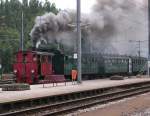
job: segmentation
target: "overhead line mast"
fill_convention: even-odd
[[[78,50],[77,55],[78,67],[77,65],[78,69],[77,67],[78,73],[78,79],[77,79],[79,84],[82,83],[82,73],[81,66],[82,68],[81,63],[81,53],[82,55],[81,50],[82,52],[81,47],[81,4],[80,0],[77,0],[77,36]]]
[[[150,0],[148,0],[148,77],[150,74]]]

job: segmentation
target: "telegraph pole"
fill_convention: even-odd
[[[21,36],[20,40],[21,38],[20,43],[20,50],[23,51],[24,49],[24,19],[23,21],[24,15],[22,10],[22,12],[21,25]]]
[[[81,63],[81,53],[82,55],[81,50],[81,4],[80,0],[77,0],[77,38],[78,48],[77,52],[78,50],[77,54],[77,58],[78,64],[77,68],[78,72],[78,80],[77,78],[78,83],[80,83],[81,85],[82,81],[82,75],[81,66],[82,68]]]
[[[146,41],[148,40],[142,40],[144,41],[139,40],[135,41],[133,40],[129,40],[129,42],[134,42],[138,43],[138,56],[141,57],[141,43]]]

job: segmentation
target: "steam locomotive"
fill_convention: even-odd
[[[77,69],[77,60],[75,59],[71,56],[67,56],[57,50],[53,51],[54,50],[48,51],[32,51],[28,50],[30,51],[18,51],[15,56],[16,56],[15,60],[16,60],[14,64],[13,65],[13,71],[15,75],[16,79],[18,83],[25,83],[34,84],[39,82],[39,80],[44,79],[46,76],[51,75],[62,75],[66,77],[64,78],[70,78],[71,80],[71,70],[73,69]],[[82,54],[82,73],[83,79],[94,79],[103,77],[117,74],[120,75],[135,75],[139,73],[146,73],[147,61],[147,59],[143,57],[135,57],[116,55],[111,55],[92,53],[94,54]]]

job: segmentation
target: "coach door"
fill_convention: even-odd
[[[57,55],[54,55],[52,59],[53,71],[54,74],[63,75],[64,73],[64,55],[60,54],[55,54]]]
[[[52,74],[52,70],[51,57],[50,55],[42,55],[41,60],[42,60],[41,63],[41,74],[44,76]]]

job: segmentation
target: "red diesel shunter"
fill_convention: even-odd
[[[13,70],[16,77],[16,81],[19,83],[30,83],[28,84],[39,83],[37,82],[41,79],[44,79],[46,76],[51,75],[59,74],[59,75],[64,73],[63,71],[64,68],[63,63],[63,62],[57,66],[56,66],[58,61],[59,62],[60,60],[63,61],[63,55],[59,55],[59,57],[58,57],[52,53],[47,52],[29,51],[20,51],[16,53],[16,60],[14,64],[13,65]],[[62,70],[58,70],[61,69],[63,69]]]

